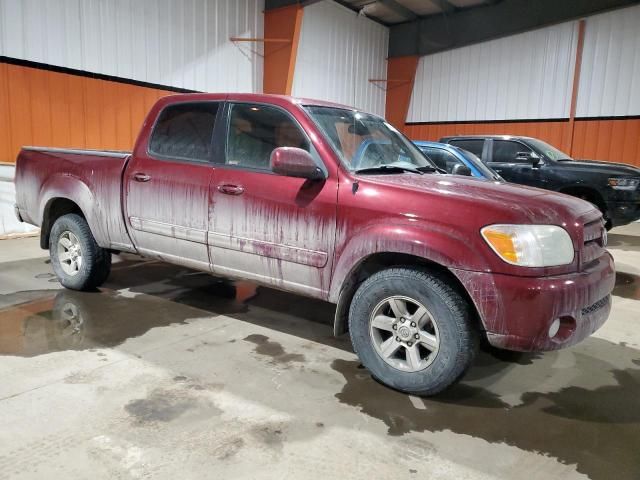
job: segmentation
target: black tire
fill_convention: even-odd
[[[435,395],[457,382],[472,364],[478,349],[480,336],[478,331],[472,322],[471,309],[466,299],[447,284],[445,276],[423,269],[409,267],[397,267],[381,271],[373,275],[362,283],[355,294],[350,307],[349,318],[349,327],[352,344],[362,363],[378,381],[394,389],[408,393],[423,396]],[[379,304],[392,296],[404,296],[417,301],[428,310],[436,323],[439,336],[439,346],[433,360],[422,370],[410,372],[401,370],[392,366],[383,359],[376,349],[370,330],[371,315]]]
[[[50,236],[49,248],[52,267],[61,284],[68,289],[85,291],[94,289],[105,282],[110,272],[111,264],[111,252],[98,246],[85,219],[77,214],[68,214],[58,218],[53,225]],[[76,274],[69,274],[64,271],[59,255],[58,243],[65,232],[70,232],[78,239],[82,258],[81,265]]]

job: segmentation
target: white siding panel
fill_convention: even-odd
[[[168,86],[206,91],[257,92],[262,90],[263,58],[257,53],[263,48],[258,44],[235,44],[229,41],[230,36],[263,37],[263,0],[0,0],[0,55]]]
[[[569,116],[577,36],[577,22],[570,22],[559,25],[422,57],[419,63],[408,115],[408,122],[472,121],[549,118],[564,118]]]
[[[576,117],[624,116],[640,114],[640,5],[587,18]]]
[[[384,115],[385,97],[384,85],[376,85],[369,82],[371,78],[386,78],[386,57],[388,42],[388,29],[333,2],[325,0],[305,7],[295,69],[292,92],[293,96],[321,99],[345,104],[377,114]]]

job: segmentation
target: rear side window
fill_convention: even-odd
[[[167,107],[162,111],[154,128],[149,145],[149,152],[157,156],[195,161],[208,161],[210,154],[214,126],[219,104],[214,102],[204,102],[202,103],[191,103],[171,105]]]
[[[484,139],[467,139],[463,140],[453,140],[449,142],[450,144],[463,149],[469,151],[473,153],[480,158],[482,158],[482,154],[484,143]]]
[[[421,150],[440,168],[444,170],[448,173],[452,173],[454,166],[460,164],[465,164],[454,155],[447,151],[443,149],[431,147],[421,147]]]

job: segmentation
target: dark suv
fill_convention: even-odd
[[[640,168],[625,164],[597,161],[574,160],[568,155],[554,147],[538,139],[526,137],[494,135],[492,136],[459,136],[443,137],[440,141],[468,150],[480,157],[482,161],[496,171],[507,181],[556,191],[584,199],[596,205],[603,213],[606,219],[608,228],[624,225],[640,218]]]

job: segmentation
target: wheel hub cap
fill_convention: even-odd
[[[397,369],[408,372],[415,372],[427,368],[434,360],[438,353],[440,342],[440,337],[436,321],[429,311],[417,300],[403,296],[392,296],[381,301],[373,310],[369,322],[371,339],[376,351],[383,361]]]
[[[72,276],[77,275],[82,266],[82,252],[80,242],[76,235],[69,231],[65,231],[60,236],[57,247],[58,261],[65,274]]]

